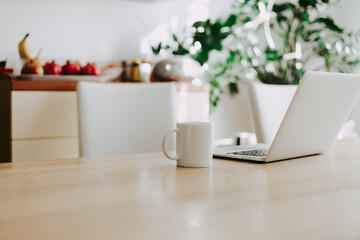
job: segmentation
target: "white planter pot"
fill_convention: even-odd
[[[245,83],[247,90],[248,100],[251,120],[252,122],[254,131],[255,131],[258,143],[271,143],[273,140],[292,99],[297,88],[297,85],[278,85],[266,84],[255,82],[249,82]]]

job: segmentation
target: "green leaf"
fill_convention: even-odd
[[[280,4],[274,4],[273,9],[274,12],[278,14],[279,13],[283,12],[287,10],[291,10],[293,12],[295,11],[296,7],[294,4],[290,3],[284,3]]]
[[[308,22],[309,20],[309,13],[307,12],[303,12],[302,15],[304,21]]]
[[[157,47],[152,47],[154,46],[151,47],[152,51],[155,55],[158,55],[159,54],[161,49],[162,49],[162,43],[160,42]]]
[[[205,22],[201,21],[196,21],[195,24],[194,22],[192,26],[195,28],[199,28],[198,27],[206,25],[205,24]]]
[[[189,50],[186,49],[182,46],[184,45],[179,44],[178,49],[174,51],[173,52],[174,55],[186,55],[190,53]]]
[[[231,14],[227,19],[224,24],[223,27],[231,27],[235,24],[237,19],[237,15],[233,14]]]
[[[220,51],[224,48],[223,47],[220,41],[216,41],[218,42],[214,42],[212,45],[213,49]]]
[[[320,17],[316,19],[311,23],[319,23],[323,24],[328,28],[333,31],[340,33],[341,33],[345,30],[341,28],[335,24],[334,20],[330,17]]]
[[[316,7],[316,6],[318,3],[318,1],[316,0],[299,0],[299,5],[304,8],[310,7],[308,6]]]
[[[229,64],[234,63],[232,62],[236,61],[236,59],[237,55],[240,59],[239,58],[239,62],[242,58],[239,52],[231,51],[229,53],[229,57],[227,58],[226,63]]]
[[[311,38],[314,34],[318,34],[324,30],[321,29],[312,29],[307,31],[302,35],[302,39],[303,37],[304,41],[308,41],[307,42],[311,40]],[[315,40],[316,39],[312,40],[315,41]]]
[[[151,47],[153,54],[158,55],[159,53],[159,51],[158,51],[153,47]]]
[[[266,60],[271,61],[275,61],[279,59],[280,58],[282,57],[280,56],[279,55],[279,51],[276,49],[272,49],[269,47],[268,46],[265,50]]]
[[[178,39],[176,35],[174,34],[172,34],[173,40],[176,42],[178,42]]]
[[[209,52],[207,51],[199,51],[195,58],[196,62],[197,61],[202,65],[208,61],[209,56]]]
[[[218,35],[216,34],[220,33],[222,26],[220,22],[215,22],[210,28],[212,36],[213,35]]]
[[[278,15],[277,14],[276,19],[278,23],[284,22],[287,22],[288,20],[288,18],[284,15]]]
[[[295,11],[294,12],[294,16],[297,20],[298,18],[300,22],[303,22],[304,20],[304,16],[302,11],[298,10],[297,10]]]

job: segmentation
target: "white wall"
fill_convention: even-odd
[[[339,6],[336,10],[332,11],[332,15],[333,15],[335,19],[341,26],[350,31],[359,31],[360,29],[360,13],[359,15],[360,7],[360,1],[356,0],[341,0]],[[349,119],[351,119],[355,120],[355,129],[358,134],[360,134],[360,97],[358,97],[358,99],[352,111],[349,116]],[[360,73],[360,68],[358,68],[357,73]]]

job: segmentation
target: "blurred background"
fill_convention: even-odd
[[[232,0],[79,0],[75,1],[67,0],[58,1],[50,0],[34,0],[30,1],[22,0],[14,0],[8,1],[0,0],[0,20],[2,24],[0,38],[0,59],[7,59],[7,66],[18,72],[21,67],[21,63],[18,53],[18,43],[26,33],[31,33],[28,43],[33,51],[43,48],[41,56],[44,61],[55,59],[61,63],[69,59],[84,63],[93,61],[102,66],[110,64],[117,64],[123,59],[134,59],[138,58],[152,61],[151,45],[169,39],[169,30],[180,34],[186,26],[190,26],[194,21],[208,18],[215,19],[227,14],[231,9]],[[213,117],[215,124],[222,125],[221,131],[215,133],[216,138],[229,137],[235,130],[247,132],[252,131],[246,104],[236,105],[236,111],[231,111],[235,102],[247,102],[243,94],[237,94],[235,100],[228,96],[223,97]],[[354,0],[341,0],[336,8],[332,10],[331,14],[338,24],[348,30],[355,31],[360,28],[360,1]],[[357,131],[359,132],[360,118],[360,103],[359,99],[350,117],[355,119]]]

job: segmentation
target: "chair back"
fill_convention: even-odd
[[[170,83],[132,84],[134,83],[103,83],[79,82],[77,89],[78,97],[80,156],[84,157],[89,156],[103,156],[120,154],[150,152],[161,151],[161,142],[165,133],[175,128],[175,85]]]

